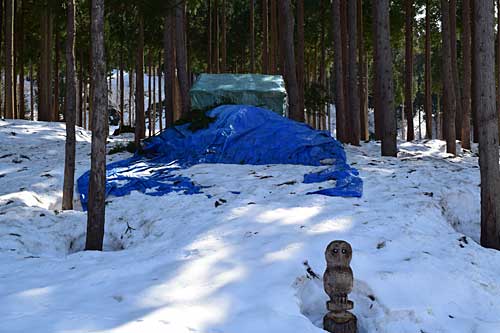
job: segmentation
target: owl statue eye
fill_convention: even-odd
[[[333,253],[338,253],[338,249],[333,249]]]
[[[341,252],[343,253],[341,254],[345,254],[348,252],[344,249],[343,248]]]

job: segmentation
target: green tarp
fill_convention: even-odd
[[[202,110],[211,107],[223,104],[234,104],[251,105],[264,108],[269,109],[281,115],[286,115],[286,93],[285,84],[282,76],[278,75],[242,74],[201,74],[196,81],[190,91],[191,101],[192,108]]]

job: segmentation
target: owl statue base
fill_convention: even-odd
[[[323,321],[323,326],[326,331],[333,333],[357,333],[357,319],[355,315],[347,311],[345,311],[340,313],[330,312],[325,315]]]

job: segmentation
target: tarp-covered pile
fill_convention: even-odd
[[[188,194],[201,193],[203,186],[195,184],[188,178],[173,174],[172,171],[202,163],[251,164],[257,165],[270,164],[293,164],[319,166],[327,163],[328,167],[318,172],[305,175],[304,183],[323,182],[329,180],[336,180],[335,187],[308,194],[322,194],[332,196],[359,197],[362,195],[362,181],[358,176],[358,172],[347,164],[345,153],[341,144],[325,132],[315,130],[305,124],[290,120],[268,110],[252,106],[238,105],[224,105],[209,111],[206,115],[215,119],[207,128],[192,132],[188,129],[189,124],[169,128],[160,135],[147,141],[143,152],[129,159],[109,164],[107,170],[106,195],[121,196],[126,195],[135,190],[151,195],[162,195],[174,191],[178,191]],[[78,179],[78,187],[83,207],[86,208],[89,176],[88,171]]]
[[[240,104],[257,106],[271,110],[281,115],[286,115],[286,94],[285,84],[282,76],[278,75],[246,74],[201,74],[196,81],[190,91],[191,101],[191,106],[195,109],[203,110],[217,105],[228,104]]]

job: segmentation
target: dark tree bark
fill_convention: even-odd
[[[500,0],[497,0],[497,49],[497,53],[496,57],[497,61],[497,78],[500,79],[500,11],[499,13],[500,7]],[[499,109],[500,103],[500,81],[498,81],[497,96],[497,112],[498,116],[499,126],[500,128],[500,107]]]
[[[296,73],[295,53],[294,48],[294,17],[292,13],[290,0],[279,0],[279,6],[280,16],[283,29],[281,39],[280,37],[282,51],[284,56],[284,76],[288,94],[289,110],[289,117],[294,120],[302,122],[304,121],[304,115],[303,110],[300,110],[298,102],[299,98],[298,87]]]
[[[442,41],[443,45],[442,50],[442,67],[443,93],[445,98],[444,121],[445,137],[447,145],[447,153],[456,154],[456,142],[455,121],[456,99],[453,75],[451,47],[450,26],[450,11],[449,0],[441,0],[442,30]]]
[[[347,14],[348,12],[348,34],[349,66],[348,64],[349,96],[350,132],[350,143],[354,145],[359,145],[360,139],[360,101],[359,97],[358,74],[357,51],[357,24],[356,20],[357,16],[357,0],[352,0],[348,2]]]
[[[269,50],[270,64],[270,72],[273,74],[277,74],[277,60],[278,38],[277,31],[278,27],[277,18],[278,20],[277,13],[277,7],[276,0],[270,0],[270,18],[269,22],[270,26],[270,43],[271,45]],[[283,0],[278,1],[281,2]]]
[[[345,131],[345,142],[350,142],[352,135],[352,130],[351,126],[352,122],[351,117],[351,113],[349,109],[349,103],[350,99],[349,94],[349,51],[348,47],[349,43],[348,20],[347,12],[348,0],[340,0],[340,16],[341,32],[341,36],[343,71],[344,98],[345,104],[344,103]]]
[[[124,121],[125,100],[125,96],[124,75],[124,66],[123,57],[122,55],[124,51],[122,47],[122,50],[120,54],[120,58],[119,81],[119,87],[120,93],[119,97],[120,113],[121,118],[120,119],[120,126],[124,126],[125,119]]]
[[[165,17],[164,35],[163,38],[164,45],[165,79],[165,98],[166,102],[165,111],[165,128],[172,126],[174,122],[174,104],[175,70],[174,48],[173,41],[175,27],[174,16],[171,10]]]
[[[152,119],[153,120],[152,125],[153,129],[152,130],[153,135],[156,135],[156,118],[157,114],[156,103],[156,67],[154,63],[154,59],[152,59],[152,78],[153,82],[152,95],[152,110],[153,114]]]
[[[83,67],[84,69],[83,61],[84,57],[83,56],[83,48],[80,49],[79,60],[79,74],[78,83],[77,104],[77,116],[76,121],[78,126],[82,127],[83,125],[83,111],[84,113],[83,107],[84,103],[83,92],[84,76]]]
[[[255,21],[254,4],[254,0],[250,0],[250,72],[253,73],[255,72]]]
[[[227,33],[226,20],[226,4],[225,0],[222,0],[222,4],[221,23],[221,56],[220,71],[224,73],[225,71],[226,73],[227,52],[227,48],[226,37]]]
[[[463,64],[463,106],[462,133],[461,137],[462,141],[462,147],[466,149],[471,149],[470,137],[471,107],[471,65],[472,67],[471,58],[471,11],[470,0],[463,0],[462,7],[462,38]]]
[[[60,35],[59,31],[56,31],[55,52],[55,58],[54,81],[54,88],[53,111],[54,113],[53,117],[54,121],[60,121],[59,110],[59,76],[60,54]]]
[[[29,72],[30,80],[30,120],[34,121],[34,78],[33,69],[33,65],[30,61],[30,74]]]
[[[219,11],[218,0],[214,0],[214,6],[213,10],[214,14],[214,42],[213,53],[214,51],[213,58],[213,66],[212,70],[216,73],[220,73],[220,61],[219,38]],[[177,39],[179,36],[177,31],[179,30],[178,11],[177,13],[179,7],[183,8],[184,4],[178,4],[176,8],[176,39],[175,37],[176,43],[176,58],[177,60],[178,44]],[[181,102],[182,100],[182,92],[181,94]],[[180,82],[180,76],[179,79]]]
[[[181,3],[176,6],[175,13],[176,20],[175,27],[176,36],[175,40],[176,44],[176,55],[177,73],[179,81],[181,104],[181,114],[183,118],[188,115],[190,111],[189,86],[189,80],[187,70],[187,59],[185,39],[185,30],[184,18],[185,4]],[[220,63],[217,59],[216,64]],[[215,71],[219,72],[218,67]]]
[[[18,26],[18,34],[17,43],[18,41],[17,50],[18,50],[17,63],[19,79],[18,90],[18,100],[17,102],[19,106],[18,108],[19,114],[19,119],[25,119],[25,107],[24,86],[25,82],[24,77],[24,20],[25,0],[18,0],[18,9],[19,13],[17,17],[19,21],[15,24]]]
[[[377,45],[377,50],[374,61],[376,69],[376,83],[378,86],[376,90],[378,101],[375,106],[380,108],[383,123],[382,132],[382,156],[397,156],[396,121],[394,107],[392,59],[392,54],[390,42],[389,4],[389,0],[373,0],[375,31],[375,45]]]
[[[67,18],[66,57],[66,87],[65,110],[66,132],[65,155],[65,163],[63,191],[62,210],[73,210],[74,177],[75,171],[75,160],[76,146],[75,139],[76,111],[76,93],[75,40],[75,0],[67,0]]]
[[[5,22],[4,17],[4,9],[5,9],[3,0],[0,0],[0,27],[4,27],[3,26],[4,22]],[[6,118],[5,108],[3,106],[2,99],[1,101],[2,95],[0,92],[0,117],[2,117]],[[0,47],[2,45],[2,41],[4,36],[3,34],[3,30],[0,28]],[[1,85],[2,77],[0,74],[0,87]]]
[[[208,12],[207,19],[208,21],[207,25],[208,35],[208,61],[207,72],[211,74],[213,70],[212,66],[213,62],[212,57],[212,24],[213,26],[212,19],[212,11],[211,0],[207,0],[208,2]],[[166,31],[166,26],[165,29]]]
[[[475,1],[474,14],[475,30],[473,39],[475,40],[474,51],[477,57],[474,80],[476,83],[474,93],[478,105],[479,137],[479,159],[481,179],[481,246],[492,248],[500,250],[500,179],[498,141],[498,125],[495,98],[495,51],[493,22],[494,24],[494,5],[492,1]]]
[[[158,100],[160,104],[159,109],[159,126],[160,132],[163,131],[163,111],[164,105],[162,95],[162,91],[163,87],[162,82],[162,52],[160,49],[159,53],[158,62]]]
[[[432,75],[431,70],[431,37],[430,14],[430,0],[426,0],[426,4],[425,39],[425,97],[424,107],[425,109],[426,123],[426,139],[432,139],[432,90],[431,79]]]
[[[148,86],[148,110],[147,108],[148,116],[148,136],[151,137],[152,135],[153,124],[152,123],[152,108],[153,104],[152,97],[152,61],[151,52],[149,52],[148,55],[147,60],[148,64],[147,64]]]
[[[404,86],[405,94],[405,99],[404,106],[407,123],[407,141],[414,141],[413,108],[413,19],[413,0],[405,0],[405,88]]]
[[[88,92],[87,79],[88,78],[84,77],[82,82],[83,86],[83,126],[86,130],[90,128],[89,122],[90,124],[89,116],[90,116],[88,104],[87,102],[88,98]]]
[[[129,112],[128,117],[128,125],[132,127],[133,126],[132,114],[133,116],[133,111],[132,107],[134,103],[133,102],[133,93],[135,89],[134,88],[134,74],[133,65],[129,72],[129,89],[128,108]]]
[[[457,53],[456,20],[457,15],[456,4],[456,0],[450,0],[450,37],[451,59],[452,71],[453,85],[455,92],[456,107],[455,116],[455,134],[456,139],[461,140],[462,114],[463,114],[462,107],[462,100],[461,95],[459,78],[458,71]]]
[[[304,112],[305,106],[304,96],[305,92],[304,63],[305,40],[304,25],[304,0],[297,0],[296,6],[297,14],[297,48],[296,52],[297,68],[297,76],[299,95],[298,107],[301,112]]]
[[[362,0],[358,0],[357,14],[358,20],[358,48],[359,70],[359,87],[360,109],[360,139],[364,141],[369,141],[368,109],[368,85],[367,80],[368,74],[368,65],[366,57],[365,43],[364,39],[363,18],[363,13]]]
[[[135,143],[138,148],[141,140],[145,138],[145,127],[144,92],[144,18],[142,12],[139,17],[139,32],[137,49],[136,70],[136,88],[135,101],[136,105],[135,116]]]
[[[477,103],[474,92],[471,96],[471,107],[473,127],[473,142],[478,143],[479,134],[477,110]],[[476,53],[472,51],[471,55],[472,69],[472,78],[476,77],[477,59]],[[475,36],[475,20],[471,18],[471,28],[472,36]],[[475,38],[471,38],[471,49],[475,51],[476,45]],[[476,89],[476,84],[475,80],[471,80],[471,89],[473,93]],[[475,1],[471,1],[471,12],[475,12]]]
[[[380,95],[381,97],[380,89],[380,85],[378,81],[378,77],[376,73],[376,67],[375,69],[375,74],[373,78],[373,86],[374,108],[374,116],[375,138],[377,140],[382,140],[383,115],[381,106],[380,105]],[[374,59],[378,58],[378,46],[376,42],[373,45],[373,53]],[[372,29],[373,31],[373,36],[377,35],[377,23],[375,19],[373,19]],[[375,9],[372,1],[372,16],[375,17]],[[375,66],[375,61],[373,61],[373,65]],[[374,41],[377,39],[374,36]]]
[[[268,11],[268,0],[262,0],[262,34],[263,38],[262,51],[262,72],[266,74],[269,73],[269,35],[268,30],[269,32]]]
[[[5,83],[5,117],[8,119],[15,119],[15,112],[14,95],[15,87],[14,64],[14,6],[13,4],[14,0],[5,0],[5,5],[6,9],[5,16]]]
[[[86,250],[97,250],[101,251],[103,246],[105,217],[105,193],[106,171],[106,136],[107,100],[106,69],[106,60],[104,50],[104,0],[92,0],[91,22],[92,60],[92,80],[93,84],[92,105],[93,109],[92,116],[92,126],[93,130],[92,135],[91,164],[89,188],[88,218],[87,225]]]
[[[332,0],[332,24],[333,38],[334,60],[334,70],[335,92],[336,123],[337,139],[342,142],[346,142],[346,119],[345,115],[346,111],[345,100],[344,71],[342,38],[341,19],[341,9],[340,4],[341,0]]]

